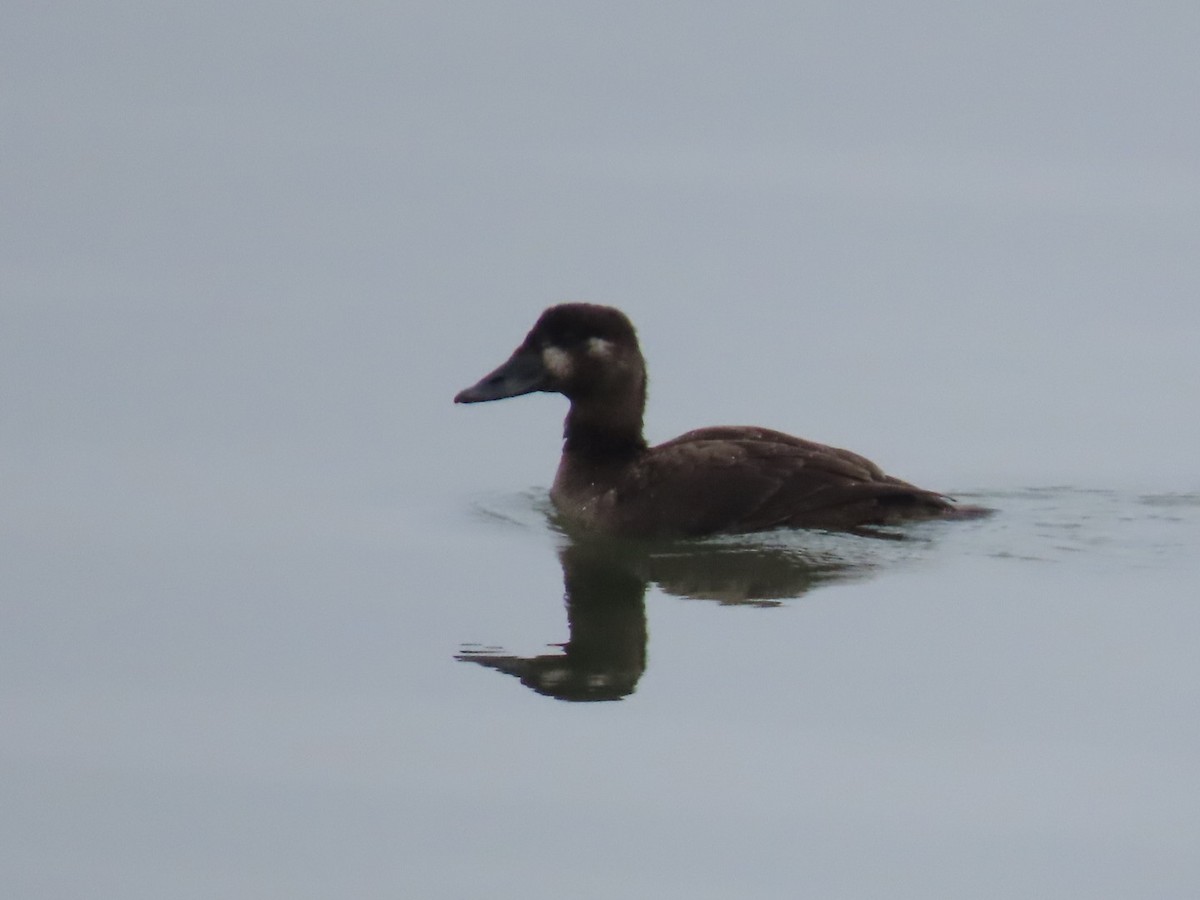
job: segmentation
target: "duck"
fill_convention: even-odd
[[[458,405],[487,402],[539,392],[561,394],[570,402],[564,425],[562,456],[549,495],[558,517],[568,530],[616,537],[677,539],[792,528],[850,532],[919,520],[975,518],[991,511],[959,504],[944,494],[920,488],[883,472],[879,466],[856,453],[754,425],[699,428],[652,447],[645,441],[643,423],[647,394],[647,369],[632,322],[619,308],[576,301],[548,307],[507,361],[453,398]]]

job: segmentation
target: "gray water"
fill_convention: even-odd
[[[567,540],[544,516],[540,491],[488,497],[421,520],[391,504],[360,501],[355,514],[197,523],[173,532],[156,521],[123,536],[75,533],[64,546],[42,537],[6,565],[4,684],[5,877],[15,896],[462,896],[473,892],[551,897],[583,882],[592,896],[787,896],[801,883],[818,895],[1182,895],[1197,882],[1197,602],[1200,496],[1048,488],[974,494],[1000,511],[987,521],[901,528],[893,540],[798,532],[631,549]]]
[[[1200,606],[1199,398],[1200,183],[1197,179],[1200,13],[1169,5],[1102,5],[1060,17],[1047,7],[775,5],[575,8],[465,3],[319,9],[219,3],[176,8],[19,3],[3,14],[4,196],[0,280],[0,892],[18,898],[637,897],[1194,897],[1200,889]],[[870,537],[798,532],[633,546],[568,537],[557,528],[545,497],[558,454],[562,398],[537,396],[463,409],[450,399],[506,357],[544,306],[569,298],[620,305],[636,323],[650,367],[649,438],[725,423],[768,426],[859,451],[898,476],[996,509],[983,521],[919,524]]]

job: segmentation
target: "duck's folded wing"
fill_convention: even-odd
[[[643,497],[643,515],[655,510],[663,528],[686,534],[764,530],[777,527],[800,527],[846,529],[938,514],[952,506],[945,498],[886,475],[876,465],[856,454],[764,429],[725,427],[697,430],[653,449],[645,460],[633,491]]]

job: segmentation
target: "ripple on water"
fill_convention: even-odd
[[[651,586],[664,595],[746,608],[781,606],[832,583],[865,580],[915,564],[929,569],[950,561],[998,559],[1023,567],[1065,565],[1102,574],[1159,566],[1190,558],[1200,532],[1200,498],[1193,494],[1138,494],[1111,490],[1059,486],[959,493],[955,496],[995,509],[994,516],[966,521],[929,521],[864,535],[795,530],[677,541],[626,541],[566,533],[557,523],[545,490],[488,496],[474,507],[482,520],[539,537],[561,562],[569,639],[524,656],[490,643],[462,643],[456,659],[511,675],[539,694],[572,701],[618,700],[634,692],[646,667],[648,636],[645,599]]]
[[[650,552],[658,569],[670,568],[673,559],[677,571],[714,564],[713,559],[737,560],[748,565],[782,559],[798,561],[833,580],[862,577],[881,568],[952,554],[981,555],[998,559],[1042,563],[1082,561],[1126,567],[1155,567],[1174,560],[1191,559],[1200,543],[1200,492],[1133,492],[1107,488],[1055,485],[955,492],[956,499],[996,509],[994,516],[970,521],[916,523],[909,526],[879,530],[875,537],[794,530],[664,543]],[[545,489],[534,488],[519,492],[487,496],[474,505],[479,519],[552,535],[556,541],[570,540],[556,523],[552,504]]]
[[[975,549],[993,557],[1046,562],[1089,560],[1098,565],[1118,565],[1122,567],[1155,567],[1171,561],[1190,558],[1200,541],[1200,493],[1139,493],[1112,489],[1069,486],[1046,486],[994,491],[978,491],[955,495],[997,508],[998,514],[982,524]]]

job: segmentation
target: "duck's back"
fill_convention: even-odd
[[[782,527],[847,529],[949,515],[957,509],[944,497],[884,474],[874,463],[856,454],[767,429],[736,425],[699,429],[652,448],[617,472],[576,473],[557,482],[555,501],[570,519],[572,510],[584,509],[590,526],[625,534],[690,535],[759,531]],[[609,488],[603,493],[592,491],[589,504],[572,503],[570,484]]]

